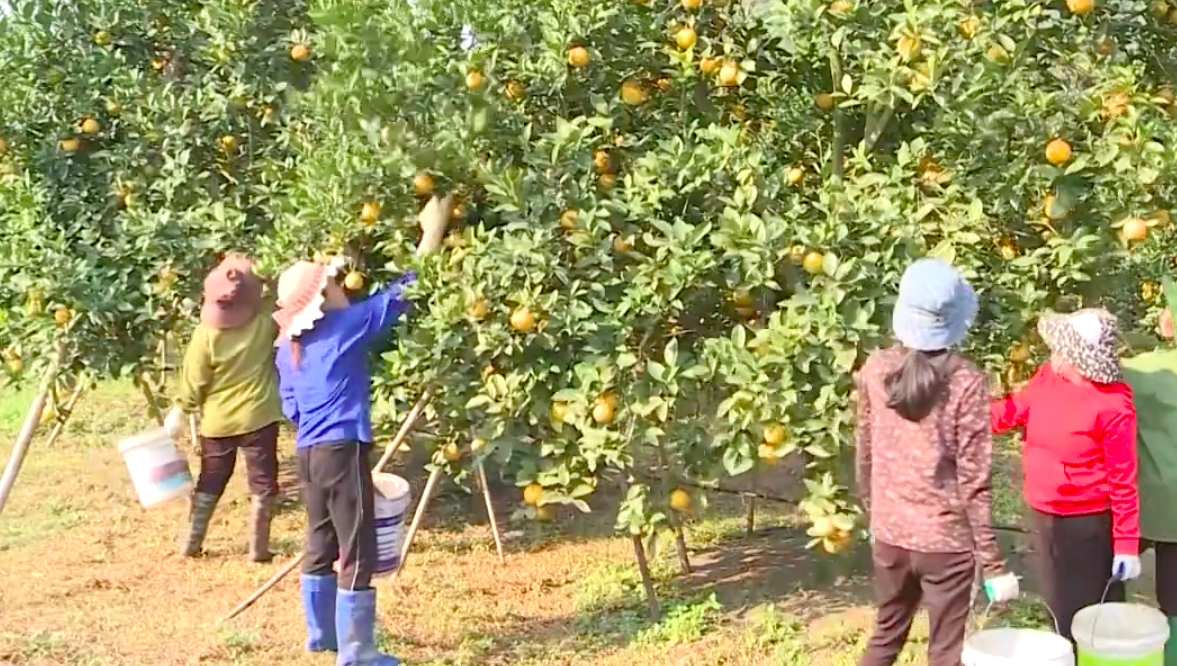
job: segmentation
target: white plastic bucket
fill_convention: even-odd
[[[1071,642],[1055,633],[1037,630],[1016,628],[996,628],[979,631],[966,639],[962,655],[962,663],[966,666],[1076,666]]]
[[[121,441],[118,448],[126,463],[135,489],[142,506],[151,507],[175,499],[188,496],[193,488],[193,480],[186,458],[180,454],[174,442],[163,428],[143,433]]]
[[[410,484],[404,479],[396,475],[385,473],[373,473],[373,480],[375,495],[375,514],[374,518],[377,546],[377,564],[373,577],[380,577],[389,575],[399,566],[404,535],[404,519],[409,507],[411,492]]]
[[[1157,609],[1143,605],[1127,603],[1104,603],[1085,608],[1076,613],[1072,625],[1072,633],[1078,648],[1078,666],[1162,666],[1164,661],[1164,647],[1169,637],[1169,626],[1165,615]]]

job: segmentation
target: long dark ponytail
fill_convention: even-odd
[[[946,395],[946,390],[950,377],[948,365],[951,354],[946,350],[927,352],[904,347],[902,352],[903,357],[899,365],[884,377],[884,388],[886,396],[886,406],[908,421],[918,422],[928,416]]]

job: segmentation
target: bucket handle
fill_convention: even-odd
[[[968,625],[970,635],[983,629],[988,621],[989,615],[994,605],[993,600],[988,600],[986,605],[979,615],[975,612],[977,596],[983,586],[983,572],[979,565],[977,571],[977,578],[970,592],[969,614]],[[1043,601],[1043,606],[1051,618],[1055,633],[1061,635],[1058,619],[1051,608]],[[1107,588],[1103,593],[1106,597]]]
[[[1092,621],[1091,635],[1089,642],[1094,650],[1095,644],[1096,629],[1102,613],[1103,607],[1106,603],[1106,599],[1112,585],[1120,580],[1120,574],[1117,572],[1110,577],[1106,583]]]

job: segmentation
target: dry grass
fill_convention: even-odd
[[[508,524],[508,564],[499,567],[482,510],[466,494],[451,488],[440,497],[400,581],[379,582],[380,643],[411,663],[440,665],[599,665],[708,664],[836,666],[855,662],[872,620],[863,551],[834,559],[807,552],[787,513],[761,510],[758,535],[744,536],[740,505],[721,498],[691,526],[694,574],[681,576],[671,547],[656,555],[653,564],[665,605],[665,618],[656,625],[647,621],[629,541],[612,535],[608,510],[583,519],[567,516],[553,525]],[[151,510],[139,508],[115,445],[118,438],[146,426],[143,410],[128,387],[113,384],[88,397],[53,451],[36,442],[0,521],[0,662],[24,666],[326,665],[332,658],[305,654],[296,578],[292,576],[241,617],[221,627],[215,621],[299,550],[303,518],[293,497],[275,520],[276,563],[254,566],[244,561],[247,494],[239,473],[215,516],[204,559],[184,560],[173,553],[185,509],[182,502]],[[6,390],[0,408],[0,452],[7,453],[28,397]],[[510,488],[498,493],[499,512],[505,523],[516,495]],[[922,663],[921,629],[917,631],[904,663]],[[401,471],[419,487],[420,473]]]

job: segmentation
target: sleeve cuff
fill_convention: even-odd
[[[1140,542],[1139,538],[1117,538],[1113,540],[1113,552],[1117,555],[1130,555],[1135,556],[1140,554]]]

